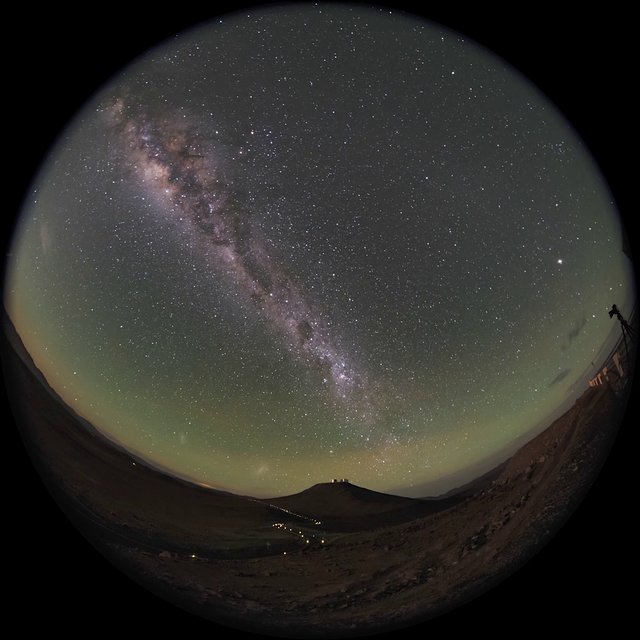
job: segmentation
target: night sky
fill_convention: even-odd
[[[614,301],[629,316],[634,304],[631,275],[612,198],[596,166],[572,128],[537,89],[503,61],[454,32],[389,11],[312,5],[239,13],[173,39],[136,62],[94,98],[62,136],[32,190],[11,250],[4,302],[35,363],[62,398],[112,439],[172,473],[217,487],[257,495],[286,494],[338,476],[373,489],[413,495],[444,491],[470,478],[542,426],[584,391],[589,374],[620,333],[606,312]]]

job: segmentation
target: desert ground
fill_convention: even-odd
[[[4,364],[10,397],[20,398],[13,406],[29,451],[46,484],[69,517],[102,554],[151,591],[201,617],[248,631],[294,637],[339,637],[377,633],[442,615],[503,580],[552,537],[591,486],[613,442],[629,389],[620,384],[589,388],[573,407],[506,462],[460,494],[443,500],[415,500],[379,494],[351,484],[321,483],[296,496],[261,500],[213,491],[182,482],[149,467],[104,439],[60,401],[14,342],[5,344]],[[611,548],[613,537],[598,542],[587,529],[574,544],[585,552],[573,561],[596,593],[608,593],[616,584],[603,584],[597,576],[602,564],[621,555]],[[48,556],[48,521],[41,519],[38,531],[24,530],[25,542],[37,534],[37,555]],[[565,574],[559,565],[534,592],[543,604]],[[57,595],[41,591],[37,561],[31,564],[31,597],[44,601]],[[118,593],[111,592],[104,610],[119,609]],[[619,514],[606,527],[626,529],[624,514]],[[97,593],[101,585],[91,582],[75,589]],[[66,606],[75,611],[76,595],[66,599]],[[601,610],[587,612],[594,616],[611,616]],[[619,496],[606,495],[603,501],[614,502]],[[535,618],[543,614],[534,601]]]

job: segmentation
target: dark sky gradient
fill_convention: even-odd
[[[495,457],[584,390],[592,359],[616,333],[606,311],[615,300],[627,316],[634,305],[631,281],[612,198],[582,142],[545,97],[513,69],[466,38],[427,23],[364,8],[306,8],[277,13],[251,11],[187,34],[141,59],[88,105],[57,147],[27,203],[10,260],[6,296],[9,312],[40,369],[69,403],[113,439],[179,475],[237,491],[265,494],[289,493],[343,474],[360,485],[412,495],[464,479],[466,470]]]

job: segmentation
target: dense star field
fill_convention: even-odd
[[[375,9],[318,5],[254,11],[224,18],[174,39],[140,59],[95,97],[61,138],[35,184],[11,248],[5,304],[34,361],[60,396],[108,436],[171,473],[213,486],[256,495],[286,494],[340,476],[374,489],[416,496],[448,490],[504,457],[584,391],[589,374],[618,338],[619,328],[606,313],[614,301],[627,316],[634,306],[632,282],[615,206],[592,158],[566,121],[537,89],[500,59],[457,34],[418,19]]]

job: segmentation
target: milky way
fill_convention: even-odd
[[[176,118],[149,117],[142,108],[131,107],[122,99],[118,99],[107,111],[128,155],[132,170],[158,201],[158,205],[168,208],[174,217],[194,228],[202,240],[211,248],[218,267],[224,270],[270,325],[282,335],[289,351],[318,373],[336,398],[359,412],[359,417],[368,420],[371,411],[368,386],[365,376],[357,370],[329,327],[329,323],[314,306],[309,297],[272,255],[252,222],[250,213],[242,205],[229,181],[206,150],[196,131]]]

